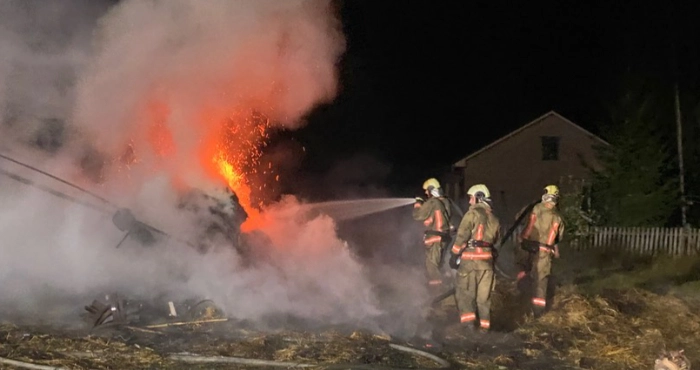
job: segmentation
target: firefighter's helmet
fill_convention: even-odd
[[[438,189],[441,188],[440,184],[438,180],[434,178],[430,178],[423,183],[423,189],[427,191],[431,191],[434,188]]]
[[[544,202],[557,203],[559,196],[559,190],[557,186],[555,185],[549,185],[544,188],[545,192],[542,196],[542,201]]]
[[[548,185],[543,189],[545,190],[545,194],[556,196],[559,196],[559,188],[555,185]]]
[[[443,195],[442,190],[440,184],[438,180],[434,178],[430,178],[423,183],[423,189],[431,196],[435,197],[439,197]]]
[[[479,201],[489,200],[490,198],[490,192],[488,188],[483,184],[476,184],[469,188],[467,192],[468,195],[473,196]]]

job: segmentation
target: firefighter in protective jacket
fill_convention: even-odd
[[[434,178],[430,178],[424,182],[423,187],[428,199],[416,198],[413,211],[413,218],[418,221],[422,221],[426,228],[424,235],[424,242],[426,253],[426,270],[429,286],[439,288],[442,284],[441,264],[442,260],[443,252],[448,246],[450,237],[450,218],[451,212],[449,200],[444,196],[438,180]]]
[[[542,201],[533,208],[528,218],[520,238],[522,250],[528,253],[519,260],[520,271],[518,275],[519,280],[530,274],[533,286],[532,298],[531,302],[534,314],[538,316],[542,314],[546,307],[547,288],[551,270],[552,258],[559,258],[559,252],[558,243],[562,240],[564,233],[564,222],[556,207],[559,195],[559,188],[554,185],[548,185],[542,197]]]
[[[455,295],[460,316],[460,323],[466,325],[468,329],[474,329],[477,318],[482,331],[488,331],[490,327],[490,317],[491,293],[495,287],[494,270],[494,244],[499,237],[500,221],[492,212],[489,189],[484,185],[479,184],[471,187],[468,191],[470,207],[464,216],[459,226],[454,244],[451,250],[452,256],[450,263],[451,267],[457,268],[457,275],[455,285]]]

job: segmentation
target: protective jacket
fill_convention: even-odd
[[[564,225],[563,220],[558,211],[554,207],[550,208],[546,207],[543,203],[538,203],[532,210],[527,220],[527,223],[521,235],[521,239],[539,243],[542,251],[551,252],[551,248],[563,238],[564,232]]]
[[[413,218],[418,221],[422,221],[426,228],[426,237],[424,241],[426,245],[441,241],[441,234],[449,237],[451,209],[449,205],[449,200],[444,197],[431,197],[424,204],[416,203],[413,210]]]
[[[451,210],[449,206],[449,200],[444,197],[432,197],[422,204],[417,202],[414,207],[413,212],[413,218],[418,221],[422,221],[426,228],[423,240],[426,254],[425,258],[426,272],[429,286],[436,288],[442,285],[442,274],[440,270],[442,261],[443,252],[448,246],[450,235],[450,222]]]
[[[466,267],[478,269],[492,269],[492,252],[493,244],[499,239],[500,222],[497,217],[493,214],[489,205],[485,203],[477,203],[472,205],[463,218],[458,228],[457,235],[453,246],[451,250],[452,254],[459,254],[460,261],[460,269]],[[467,266],[464,262],[472,262],[471,266]]]

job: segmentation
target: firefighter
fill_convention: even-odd
[[[555,185],[549,185],[544,188],[545,192],[540,203],[535,206],[530,213],[523,231],[519,237],[522,250],[528,253],[519,261],[520,271],[518,275],[518,281],[529,275],[532,283],[532,295],[531,302],[534,315],[538,317],[543,314],[547,304],[547,288],[551,270],[552,258],[559,258],[559,250],[558,243],[562,240],[564,233],[564,222],[556,207],[559,196],[559,188]]]
[[[495,286],[493,259],[495,251],[494,244],[499,237],[500,223],[499,219],[493,214],[489,190],[484,184],[478,184],[471,187],[468,191],[470,208],[463,217],[458,229],[456,239],[451,251],[450,267],[457,268],[457,273],[455,285],[455,296],[460,316],[460,323],[466,326],[468,330],[474,330],[478,319],[480,331],[488,331],[490,327],[490,316],[491,294]]]
[[[441,271],[441,266],[443,251],[449,246],[450,238],[450,221],[451,210],[449,201],[444,195],[438,179],[430,178],[424,182],[423,188],[427,197],[427,201],[417,196],[414,206],[413,213],[413,218],[418,221],[422,221],[426,228],[423,240],[425,248],[426,254],[425,264],[429,287],[436,291],[441,287],[443,282]]]

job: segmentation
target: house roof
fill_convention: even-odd
[[[610,144],[598,136],[578,125],[554,111],[550,111],[535,119],[521,127],[515,130],[478,150],[454,163],[454,167],[464,167],[467,161],[475,157],[491,148],[532,127],[543,121],[546,118],[550,116],[555,116],[565,122],[605,145],[610,145]]]

